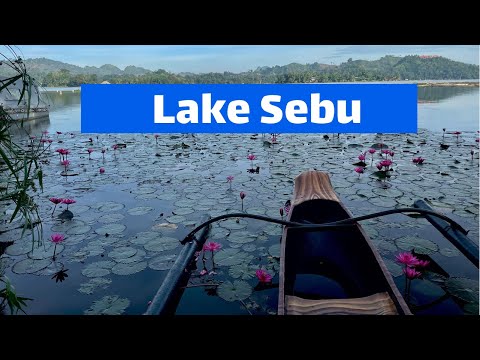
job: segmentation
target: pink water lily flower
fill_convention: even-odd
[[[95,150],[92,148],[88,148],[87,151],[89,154],[93,152]]]
[[[360,154],[358,157],[358,158],[360,161],[364,161],[366,157],[365,158],[365,154]]]
[[[56,205],[62,202],[63,200],[62,198],[58,198],[52,197],[53,198],[49,198],[49,202],[50,201]]]
[[[63,234],[60,234],[56,233],[51,235],[51,241],[55,244],[62,243],[60,242],[64,241],[65,237]]]
[[[102,174],[106,171],[105,170],[102,166],[99,170],[100,174]]]
[[[409,252],[404,252],[395,256],[397,262],[403,264],[407,266],[415,266],[418,264],[419,260],[418,258]]]
[[[234,178],[233,176],[227,176],[227,182],[231,182],[235,179]]]
[[[252,154],[249,154],[247,157],[248,160],[253,160],[251,161],[256,160],[256,156]]]
[[[381,171],[383,167],[380,163],[377,163],[376,165],[377,169]]]
[[[371,154],[373,154],[377,151],[375,149],[371,148],[367,151]]]
[[[420,268],[426,268],[430,263],[430,261],[426,260],[418,260],[416,264],[415,263],[415,267]]]
[[[73,204],[77,202],[73,199],[70,199],[66,198],[68,199],[63,199],[62,202],[63,203],[67,205],[67,209],[68,211],[68,206],[71,204]]]
[[[412,159],[412,162],[416,164],[424,164],[422,163],[426,160],[424,158],[420,157]]]
[[[58,204],[63,202],[63,199],[61,198],[51,197],[53,198],[49,198],[49,202],[50,200],[54,205],[54,206],[52,213],[52,217],[55,211],[56,207]]]
[[[271,275],[266,271],[262,269],[259,269],[255,271],[256,276],[261,283],[267,283],[271,282],[272,278],[272,275]]]
[[[355,173],[356,172],[360,174],[364,173],[364,168],[362,167],[356,167],[355,169]]]
[[[242,200],[246,197],[246,193],[242,191],[241,193],[240,191],[240,197]]]
[[[204,244],[203,249],[205,251],[212,251],[212,252],[220,250],[222,247],[223,246],[219,243],[215,242],[206,242],[208,243]]]
[[[390,160],[386,159],[384,161],[383,159],[380,163],[381,166],[387,167],[387,168],[393,164],[394,163]]]
[[[405,274],[408,279],[412,280],[421,276],[422,274],[422,273],[418,271],[413,268],[409,267],[407,267],[403,269],[403,273]]]

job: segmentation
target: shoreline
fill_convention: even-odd
[[[439,83],[431,82],[421,82],[417,83],[418,87],[446,87],[450,86],[463,87],[479,87],[479,82],[466,81],[464,82],[459,81],[457,82],[443,82]]]

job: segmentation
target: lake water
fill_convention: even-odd
[[[479,129],[479,87],[466,87],[454,86],[450,87],[442,86],[437,87],[431,86],[418,88],[419,101],[418,108],[418,127],[422,129],[427,129],[435,131],[441,131],[445,128],[449,131],[475,131]],[[47,89],[47,95],[51,105],[50,120],[49,124],[43,123],[38,125],[40,128],[52,131],[80,131],[81,106],[80,105],[80,92],[79,88],[61,88]]]
[[[62,89],[48,92],[51,102],[50,122],[29,125],[39,140],[42,130],[49,130],[53,149],[60,147],[69,148],[70,171],[76,176],[63,176],[58,154],[47,150],[42,159],[45,192],[34,195],[43,221],[43,232],[46,239],[53,233],[67,234],[64,244],[58,247],[56,260],[51,260],[53,248],[47,241],[46,247],[32,251],[29,238],[21,240],[19,229],[0,234],[1,266],[14,284],[19,294],[34,299],[27,307],[28,314],[74,314],[106,312],[136,314],[144,312],[181,247],[178,243],[205,215],[215,216],[241,210],[240,190],[247,193],[244,203],[246,212],[279,218],[279,209],[292,194],[294,177],[304,170],[317,169],[329,172],[334,187],[341,199],[355,216],[391,208],[411,206],[415,199],[426,199],[437,209],[447,214],[470,231],[469,237],[478,244],[479,236],[478,144],[475,140],[478,127],[479,88],[430,87],[419,89],[419,127],[425,129],[416,134],[384,135],[368,134],[346,135],[326,140],[319,134],[279,135],[279,145],[265,146],[262,138],[235,134],[166,135],[157,140],[144,134],[96,135],[80,134],[80,96],[78,90]],[[203,265],[201,258],[178,308],[177,314],[275,314],[278,292],[275,287],[257,291],[255,269],[263,268],[273,275],[273,284],[278,283],[278,252],[281,226],[252,221],[233,220],[214,224],[210,239],[223,245],[212,263],[209,254]],[[412,282],[412,301],[418,314],[458,314],[478,312],[478,270],[423,219],[395,215],[361,223],[381,254],[400,291],[405,291],[402,270],[395,262],[395,254],[413,248],[426,254],[451,277],[431,276]],[[395,171],[386,188],[372,176],[376,168],[369,163],[361,177],[353,171],[358,155],[378,141],[395,149]],[[64,204],[54,209],[48,201],[50,197],[74,198],[77,202],[69,206],[75,219],[64,223],[53,217],[65,209]],[[57,283],[51,276],[63,268],[68,269],[69,278]],[[260,167],[260,173],[247,172],[253,164],[245,158],[250,152],[258,156],[253,165]],[[444,139],[441,130],[444,126],[449,131],[463,131],[459,139],[448,133]],[[417,155],[427,159],[423,166],[413,165],[412,160]],[[126,149],[112,150],[112,144],[125,143]],[[225,178],[230,175],[234,177],[231,192]],[[439,142],[450,145],[448,150],[440,150]],[[199,272],[203,266],[210,272],[203,277]],[[229,301],[233,295],[241,297],[241,301]],[[90,159],[86,148],[94,148]],[[99,174],[99,167],[105,167],[105,174]],[[382,158],[377,153],[371,162]],[[103,157],[100,149],[107,149]]]

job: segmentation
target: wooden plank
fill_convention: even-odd
[[[289,315],[398,315],[395,305],[387,292],[384,292],[361,298],[341,299],[332,299],[316,300],[304,299],[294,296],[286,296],[286,314]]]
[[[318,199],[323,200],[330,200],[340,202],[338,197],[331,184],[330,179],[327,173],[316,171],[306,171],[295,177],[295,185],[292,206],[298,205],[306,201]]]

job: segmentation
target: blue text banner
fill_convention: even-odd
[[[220,84],[214,85],[180,84],[169,84],[143,85],[137,84],[119,85],[113,84],[81,85],[81,132],[86,133],[417,133],[417,86],[413,84],[359,84]]]

